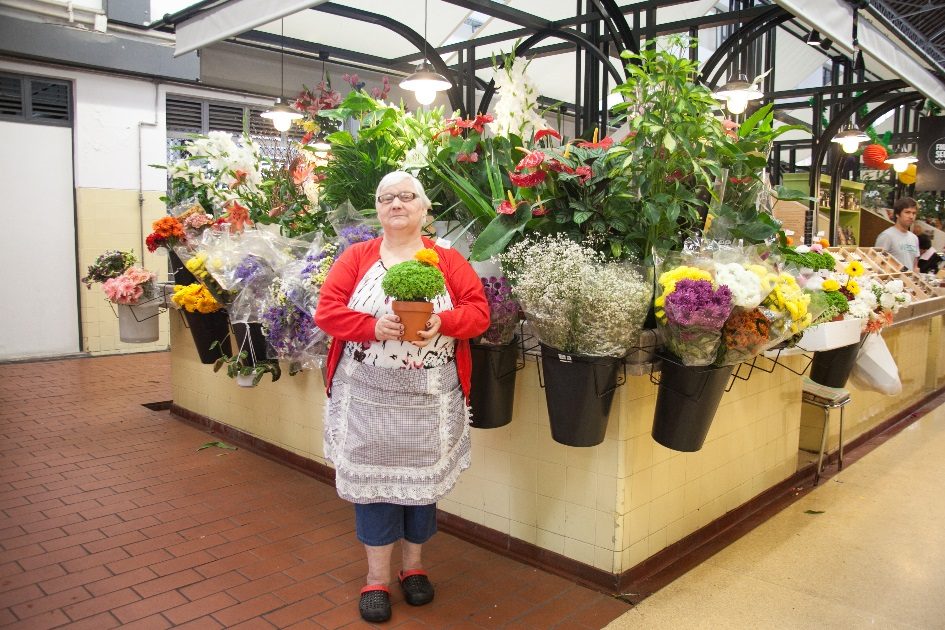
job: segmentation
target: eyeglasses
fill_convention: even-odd
[[[382,204],[385,205],[392,203],[395,197],[399,198],[403,202],[409,202],[414,200],[418,195],[413,192],[401,192],[396,195],[389,193],[378,196],[377,201]]]

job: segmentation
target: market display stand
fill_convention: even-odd
[[[860,206],[864,184],[847,180],[841,180],[839,206],[838,236],[834,244],[843,245],[856,245],[860,243],[861,213]],[[821,199],[818,205],[819,210],[818,225],[817,231],[826,231],[830,220],[829,192],[831,185],[831,177],[827,175],[820,175],[820,182]],[[787,173],[782,175],[782,185],[786,188],[810,194],[809,173]]]

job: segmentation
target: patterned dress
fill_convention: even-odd
[[[451,490],[459,475],[470,463],[469,417],[454,362],[455,339],[438,334],[424,349],[401,341],[347,342],[332,385],[332,395],[326,403],[325,452],[336,468],[336,487],[340,497],[355,503],[385,502],[403,505],[425,505],[434,503]],[[390,301],[383,293],[380,283],[386,270],[379,260],[362,278],[348,304],[349,308],[378,316],[391,312]],[[453,308],[449,296],[445,294],[434,301],[434,313]]]

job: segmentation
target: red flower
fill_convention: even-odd
[[[591,149],[602,149],[607,150],[613,145],[613,141],[612,137],[606,137],[597,142],[579,141],[575,144],[580,148]]]
[[[488,114],[478,114],[473,122],[473,129],[479,133],[482,134],[484,130],[484,125],[487,123],[491,123],[494,119],[492,115]]]
[[[549,213],[549,209],[543,205],[539,205],[532,208],[532,217],[539,217],[544,216]]]
[[[582,183],[586,183],[592,176],[592,172],[590,166],[583,165],[576,168],[574,174],[580,177]]]
[[[303,135],[303,136],[301,140],[301,144],[305,145],[309,143],[313,138],[315,134],[311,131],[310,131]]]
[[[544,153],[536,150],[528,153],[516,166],[514,171],[520,171],[524,169],[529,169],[536,168],[545,161],[546,157]]]
[[[501,214],[510,215],[514,215],[517,207],[507,200],[503,200],[497,208],[497,212]]]
[[[234,200],[227,203],[225,207],[228,212],[226,216],[225,221],[231,225],[231,231],[238,232],[242,231],[245,226],[252,226],[253,224],[249,217],[249,210]]]
[[[528,188],[536,186],[545,180],[547,176],[545,171],[538,170],[531,173],[522,174],[510,173],[509,176],[511,183],[520,187]]]
[[[574,174],[574,169],[560,161],[555,159],[553,159],[548,161],[548,165],[551,170],[560,173],[562,172],[570,174]]]
[[[675,169],[671,174],[664,176],[664,181],[671,183],[680,181],[686,177],[685,173],[680,169]]]
[[[744,184],[752,182],[752,177],[748,176],[744,177],[729,177],[729,181],[734,184]]]
[[[535,133],[534,140],[536,142],[540,141],[544,137],[550,136],[560,141],[562,138],[560,134],[554,130],[549,128],[539,130]]]
[[[161,247],[165,245],[165,239],[161,237],[153,233],[148,235],[146,239],[146,245],[149,252],[155,252],[157,248]]]
[[[478,152],[467,153],[459,152],[456,159],[458,163],[459,162],[474,163],[478,162]]]

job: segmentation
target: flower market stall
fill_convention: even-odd
[[[858,358],[861,335],[881,336],[896,365],[901,388],[895,399],[850,382],[854,422],[846,434],[854,441],[945,384],[942,315],[945,292],[907,274],[887,274],[877,253],[827,249],[817,242],[791,247],[769,209],[775,200],[798,197],[768,184],[764,171],[771,144],[792,126],[776,125],[770,104],[736,121],[718,119],[711,90],[692,80],[699,67],[683,53],[691,43],[674,39],[671,47],[624,54],[633,69],[616,89],[626,132],[620,137],[605,129],[569,139],[541,114],[522,59],[498,60],[498,99],[493,112],[464,117],[434,108],[413,112],[356,89],[345,97],[315,99],[308,90],[297,103],[306,134],[280,162],[262,156],[251,141],[213,135],[183,145],[187,158],[171,166],[170,216],[157,222],[148,245],[170,247],[179,260],[175,303],[184,309],[171,322],[174,413],[329,479],[321,429],[326,387],[320,369],[331,340],[313,322],[324,277],[349,245],[376,237],[372,198],[380,177],[398,168],[417,173],[443,222],[438,244],[467,251],[480,268],[493,326],[473,344],[472,467],[439,505],[441,523],[452,531],[615,590],[633,572],[666,561],[707,537],[717,523],[798,476],[814,422],[801,408],[802,376],[813,361],[823,362],[832,340]],[[418,259],[390,269],[384,281],[388,296],[429,302],[443,290],[433,249]],[[654,338],[662,340],[655,356],[638,358]],[[213,332],[197,341],[212,317]],[[332,148],[315,147],[318,133]]]

